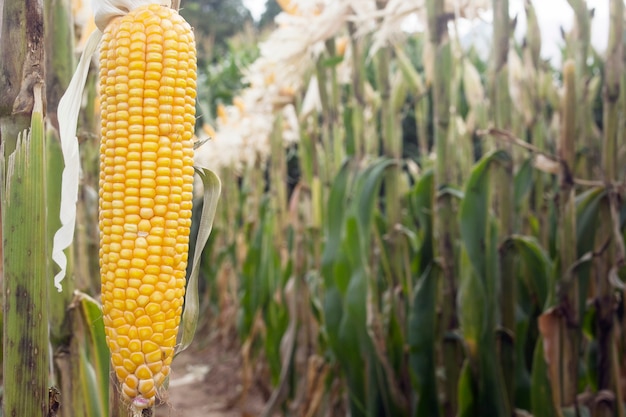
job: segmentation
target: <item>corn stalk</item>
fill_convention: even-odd
[[[512,126],[511,114],[512,108],[508,85],[509,79],[508,60],[511,25],[509,15],[509,0],[493,0],[494,39],[493,62],[493,87],[492,98],[494,113],[494,124],[497,128],[511,130]],[[500,358],[509,404],[515,404],[514,394],[515,368],[514,346],[516,321],[515,314],[516,302],[515,291],[516,287],[514,259],[510,252],[501,250],[499,276],[492,279],[498,280],[501,293],[500,302],[500,313],[503,330],[500,334]],[[514,219],[513,190],[510,185],[513,181],[513,162],[512,158],[510,162],[497,165],[498,174],[496,174],[494,199],[499,226],[499,243],[506,241],[514,232]],[[512,145],[507,142],[498,142],[498,148],[512,155]]]
[[[572,166],[572,171],[591,178],[593,175],[594,158],[600,163],[597,146],[591,133],[591,127],[593,123],[590,106],[584,100],[587,94],[587,81],[589,77],[588,62],[589,53],[591,42],[591,14],[588,8],[587,2],[582,0],[567,0],[574,12],[575,18],[575,29],[572,33],[571,45],[572,49],[570,57],[574,60],[576,71],[576,79],[575,84],[576,92],[576,96],[580,102],[585,104],[576,106],[576,118],[570,122],[577,123],[577,127],[576,131],[571,133],[575,134],[574,142],[583,149],[587,150],[592,158],[585,158],[580,160],[580,169],[576,170],[576,166]]]
[[[578,361],[580,349],[580,307],[579,284],[576,278],[577,273],[573,267],[577,259],[576,246],[576,219],[575,196],[573,178],[573,169],[575,161],[576,115],[577,96],[575,84],[576,70],[574,61],[567,61],[564,65],[563,71],[564,77],[564,94],[562,104],[562,121],[558,152],[562,167],[559,178],[560,185],[559,196],[559,254],[561,266],[560,277],[558,285],[558,303],[562,313],[559,323],[559,331],[561,339],[559,371],[558,375],[559,383],[555,393],[560,397],[557,406],[567,407],[575,405],[578,388]]]
[[[3,415],[46,416],[48,412],[48,319],[47,308],[48,260],[46,229],[45,146],[43,120],[45,90],[44,82],[43,7],[41,1],[33,1],[3,3],[1,20],[0,53],[3,58],[0,64],[0,87],[3,92],[0,102],[0,139],[2,143],[1,170],[3,260],[3,366],[4,386]]]
[[[354,146],[354,155],[359,159],[363,158],[365,151],[365,134],[364,129],[365,119],[364,112],[366,104],[365,99],[365,80],[366,76],[365,72],[364,43],[362,39],[358,39],[355,34],[358,28],[355,24],[350,23],[348,27],[350,35],[350,39],[352,50],[352,56],[353,70],[351,99],[352,103],[352,127]]]
[[[427,7],[429,40],[434,51],[434,69],[432,83],[432,93],[434,124],[434,138],[436,154],[435,179],[435,196],[434,236],[436,243],[436,254],[441,271],[442,309],[439,333],[444,338],[441,350],[441,359],[445,372],[445,381],[442,388],[444,397],[444,416],[454,416],[457,412],[457,400],[456,389],[459,376],[462,354],[457,342],[443,335],[449,334],[458,328],[458,320],[456,308],[457,278],[454,243],[456,237],[454,228],[455,218],[452,197],[443,190],[454,182],[448,165],[452,163],[448,142],[450,119],[450,84],[452,77],[453,59],[447,26],[448,18],[444,13],[443,2],[436,0],[428,0]]]
[[[45,146],[43,120],[42,84],[36,84],[33,91],[34,97],[33,117],[31,127],[18,136],[15,151],[8,156],[2,156],[1,164],[2,178],[2,216],[3,236],[10,237],[3,241],[4,278],[3,282],[4,306],[3,364],[4,388],[3,410],[5,415],[47,416],[48,410],[48,317],[47,294],[49,277],[46,218]]]
[[[606,220],[600,224],[597,242],[607,241],[611,242],[606,250],[595,262],[596,271],[596,289],[595,306],[597,310],[596,327],[598,347],[598,390],[614,392],[614,401],[598,401],[593,409],[594,417],[606,417],[615,415],[615,411],[619,410],[618,415],[624,416],[624,408],[619,383],[618,340],[616,336],[615,312],[617,307],[611,278],[624,263],[624,246],[620,230],[619,209],[619,195],[614,185],[618,178],[618,140],[623,137],[623,124],[620,120],[620,116],[623,112],[623,101],[621,94],[621,76],[623,69],[623,60],[624,4],[622,0],[610,1],[610,16],[609,41],[605,66],[605,75],[603,121],[604,135],[602,155],[604,179],[608,187],[608,198],[603,200],[600,210],[600,218]]]

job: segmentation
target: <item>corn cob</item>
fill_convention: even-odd
[[[193,33],[187,22],[175,11],[167,7],[152,4],[140,7],[110,22],[103,34],[100,56],[101,124],[99,224],[103,317],[112,363],[124,398],[139,409],[153,406],[158,389],[168,375],[173,357],[183,304],[192,205],[193,157],[192,139],[195,120],[196,74],[196,55]]]

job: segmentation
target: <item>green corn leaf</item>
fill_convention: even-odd
[[[600,357],[599,344],[597,339],[592,339],[587,342],[587,345],[585,351],[585,371],[583,375],[581,375],[589,386],[590,390],[597,393],[599,385],[599,370],[598,363],[600,363]]]
[[[604,187],[599,187],[588,190],[576,197],[576,225],[577,255],[579,259],[586,254],[593,251],[596,238],[597,223],[599,219],[599,214],[602,200],[606,198],[607,192]],[[577,277],[579,284],[579,305],[581,309],[580,315],[584,315],[584,311],[586,307],[586,301],[589,284],[591,277],[591,263],[587,262],[577,268]]]
[[[336,286],[333,286],[325,289],[324,297],[323,301],[324,321],[329,344],[333,352],[342,363],[341,359],[343,358],[339,340],[339,333],[344,310],[343,303],[343,297],[339,290]]]
[[[433,211],[434,175],[432,170],[428,170],[416,184],[409,196],[410,213],[413,215],[420,243],[419,249],[416,250],[417,256],[413,257],[413,267],[415,276],[421,276],[430,265],[434,256],[432,215]]]
[[[264,307],[274,293],[274,291],[277,287],[277,280],[280,275],[279,268],[275,266],[277,259],[277,254],[274,247],[274,236],[276,229],[276,219],[277,215],[269,203],[268,208],[265,212],[265,217],[260,231],[261,235],[260,261],[257,273],[252,275],[253,279],[258,279],[260,283],[260,302],[259,307]]]
[[[70,309],[78,314],[78,318],[82,323],[81,330],[84,337],[84,342],[76,342],[81,345],[79,349],[80,356],[78,362],[82,383],[82,390],[88,395],[87,410],[90,416],[106,416],[109,412],[109,364],[110,358],[104,330],[104,323],[102,319],[102,307],[99,302],[82,292],[76,290]]]
[[[603,187],[598,187],[589,190],[577,196],[576,201],[576,211],[577,241],[578,245],[577,252],[579,257],[592,250],[595,236],[597,217],[601,201],[606,195],[606,189]]]
[[[453,187],[448,185],[442,187],[437,190],[437,197],[449,196],[461,200],[463,199],[465,195],[463,191],[455,187]]]
[[[330,68],[338,66],[342,61],[343,63],[343,56],[333,56],[335,57],[328,58],[322,61],[322,66]]]
[[[479,389],[479,405],[482,412],[478,415],[493,416],[506,416],[510,415],[508,400],[503,380],[502,370],[498,361],[493,359],[498,358],[498,350],[496,346],[494,335],[489,334],[489,338],[484,341],[479,350],[480,358],[479,380],[477,382]]]
[[[368,400],[366,393],[365,358],[369,343],[366,332],[366,311],[367,283],[364,271],[360,264],[362,255],[359,243],[359,230],[355,218],[351,217],[347,219],[345,232],[346,236],[341,249],[341,253],[346,253],[347,261],[345,265],[349,278],[349,283],[343,298],[341,319],[338,327],[337,342],[334,349],[345,373],[349,389],[349,396],[351,413],[355,416],[365,416]]]
[[[369,166],[359,175],[357,179],[355,204],[353,206],[357,221],[359,226],[360,240],[362,247],[365,252],[370,241],[370,232],[372,228],[373,214],[375,207],[375,203],[381,184],[385,170],[395,164],[395,161],[391,159],[380,159]]]
[[[350,157],[354,157],[356,153],[355,134],[355,123],[352,122],[356,116],[355,113],[362,110],[358,109],[356,110],[351,106],[346,106],[343,112],[343,123],[345,131],[344,138],[346,156]]]
[[[421,245],[414,259],[414,274],[420,276],[414,289],[409,312],[407,336],[408,334],[410,375],[418,395],[415,410],[414,417],[436,417],[440,415],[437,388],[435,363],[437,298],[437,273],[434,269],[434,254],[432,230],[434,179],[433,170],[424,173],[411,192],[409,198],[411,210],[417,224],[418,232],[421,236]]]
[[[532,382],[526,359],[526,348],[537,346],[534,334],[530,333],[531,322],[535,322],[538,314],[550,305],[552,287],[550,283],[554,281],[552,262],[545,250],[534,237],[526,236],[512,235],[503,246],[504,250],[515,252],[519,259],[518,288],[517,298],[518,302],[515,338],[515,350],[516,354],[515,369],[515,393],[516,407],[531,410],[531,388]]]
[[[199,310],[198,289],[198,277],[202,253],[210,235],[214,218],[217,209],[217,205],[221,191],[221,183],[218,177],[211,170],[204,168],[196,168],[196,172],[200,177],[203,183],[204,188],[203,201],[203,206],[192,266],[192,270],[187,285],[185,299],[185,306],[182,318],[182,333],[179,345],[177,349],[177,354],[185,350],[192,342],[197,326]]]
[[[258,306],[262,311],[264,322],[266,326],[266,333],[264,342],[265,350],[270,366],[272,381],[274,385],[278,384],[282,366],[283,359],[281,355],[281,341],[289,323],[289,315],[287,309],[277,304],[271,296],[284,287],[284,280],[279,279],[281,276],[281,264],[279,255],[271,241],[273,239],[275,227],[275,218],[274,211],[268,211],[268,220],[264,223],[265,227],[263,232],[263,236],[265,240],[261,254],[261,273],[257,278],[263,282],[265,287],[263,290],[264,297],[261,301],[262,304]]]
[[[532,379],[531,386],[531,397],[532,413],[534,417],[552,417],[561,415],[556,409],[554,404],[552,390],[549,377],[549,372],[548,367],[544,358],[543,340],[540,337],[535,349],[533,359],[533,365],[531,375]]]
[[[551,297],[549,297],[552,286],[550,285],[554,280],[552,274],[554,268],[547,252],[541,246],[536,238],[529,236],[514,235],[508,240],[511,244],[510,248],[519,254],[523,269],[522,276],[523,284],[527,287],[532,299],[536,301],[540,310],[542,310],[548,306]]]
[[[440,415],[437,389],[436,370],[436,354],[435,350],[436,344],[437,286],[437,275],[430,266],[420,278],[416,286],[409,316],[408,342],[409,346],[409,358],[411,374],[418,397],[414,417],[436,417]]]
[[[350,270],[345,253],[340,251],[345,209],[348,189],[351,177],[351,163],[346,159],[332,184],[327,205],[327,212],[324,232],[326,239],[321,261],[321,270],[325,288],[325,292],[323,301],[324,321],[330,347],[341,363],[346,363],[341,346],[339,334],[344,312],[344,306],[343,295],[347,289],[350,274]]]
[[[288,327],[290,318],[288,310],[272,301],[270,301],[268,306],[264,310],[264,322],[266,325],[266,333],[264,343],[264,352],[266,356],[270,367],[271,381],[274,386],[277,386],[280,380],[281,372],[285,363],[285,359],[282,355],[281,343]]]
[[[98,393],[99,397],[98,401],[93,403],[91,407],[99,410],[104,415],[108,415],[109,370],[110,354],[106,341],[101,305],[95,300],[86,294],[76,291],[73,304],[79,306],[80,310],[80,317],[83,322],[83,326],[87,343],[86,349],[81,349],[81,355],[86,355],[84,359],[81,356],[81,372],[88,372],[89,379],[94,387],[88,387]]]
[[[489,213],[489,183],[488,168],[492,162],[506,162],[510,158],[505,151],[495,151],[482,158],[473,168],[465,187],[465,195],[460,207],[460,233],[472,265],[479,277],[486,277],[487,269],[487,229]]]
[[[595,304],[591,304],[586,310],[582,320],[581,330],[586,337],[593,340],[596,336],[597,332],[596,322],[597,318],[597,308]]]
[[[393,365],[394,369],[399,369],[405,363],[404,358],[406,352],[407,340],[406,342],[407,335],[404,328],[402,327],[403,323],[395,312],[390,310],[394,308],[401,296],[394,297],[393,295],[389,294],[391,296],[383,298],[383,322],[388,324],[388,329],[389,329],[386,342],[388,348],[390,363]]]
[[[271,217],[268,199],[264,199],[261,203],[259,210],[259,216],[260,222],[258,228],[246,239],[250,242],[242,268],[241,288],[242,292],[241,301],[241,307],[243,311],[239,325],[239,329],[243,338],[247,337],[251,329],[255,315],[262,304],[269,296],[268,287],[267,266],[265,261],[268,257],[263,253],[272,249],[266,245],[267,238],[267,231],[271,233],[272,229],[268,222]]]
[[[516,357],[515,362],[515,407],[527,410],[531,410],[531,377],[527,360],[526,359],[526,350],[530,339],[529,334],[530,321],[536,319],[532,316],[520,313],[521,308],[518,308],[515,332],[514,348]],[[518,304],[520,299],[518,296]],[[532,343],[533,346],[537,343]]]
[[[488,269],[485,287],[487,296],[485,306],[487,316],[484,335],[479,348],[480,361],[479,375],[480,373],[479,387],[481,411],[483,415],[504,416],[511,415],[513,405],[509,403],[509,398],[505,390],[503,370],[501,362],[494,360],[499,354],[498,348],[503,350],[507,346],[502,344],[498,345],[495,337],[496,325],[496,298],[498,297],[494,283],[497,277],[499,267],[497,262],[499,254],[497,219],[491,217],[487,250],[488,256]],[[512,350],[510,337],[507,333],[508,348]]]
[[[354,259],[359,257],[361,252],[348,251],[344,251],[342,246],[339,253],[335,255],[336,257],[332,269],[334,282],[333,285],[339,290],[344,298],[346,294],[350,283],[353,262],[352,264],[349,256],[352,255]]]
[[[341,238],[347,194],[351,171],[351,165],[348,159],[342,166],[332,185],[328,199],[328,203],[326,215],[325,230],[324,229],[326,240],[321,261],[321,268],[326,287],[329,288],[333,286],[332,280],[334,275],[333,273],[334,263],[336,259],[341,242]]]
[[[481,279],[477,276],[476,271],[473,269],[466,249],[462,247],[460,255],[460,284],[458,290],[458,312],[460,325],[465,343],[468,351],[469,357],[476,361],[479,349],[484,347],[482,343],[486,339],[487,327],[489,321],[488,312],[488,304],[490,303],[487,297],[486,290]]]
[[[491,163],[502,163],[511,160],[505,151],[496,151],[487,155],[474,166],[465,187],[465,194],[460,207],[460,231],[463,244],[460,257],[460,282],[458,300],[460,325],[467,348],[471,366],[476,370],[477,402],[481,415],[507,415],[508,402],[503,387],[501,370],[495,359],[497,355],[494,332],[496,321],[496,285],[498,270],[498,231],[496,221],[490,214],[489,199],[490,187],[489,168]]]
[[[427,234],[428,229],[432,227],[432,204],[434,187],[434,171],[431,169],[423,173],[419,180],[411,191],[409,201],[411,212],[418,224],[420,233]]]
[[[80,383],[84,395],[84,399],[79,399],[84,401],[86,417],[99,417],[108,415],[108,383],[105,388],[101,384],[92,364],[89,359],[86,349],[80,347],[78,362],[80,369]],[[64,403],[65,408],[71,405],[67,403]],[[75,408],[74,413],[79,412]]]
[[[346,376],[349,389],[350,408],[353,415],[364,415],[373,407],[377,410],[383,410],[391,405],[378,394],[386,389],[381,383],[381,371],[367,334],[366,324],[367,318],[365,301],[368,295],[368,277],[370,266],[370,239],[371,231],[374,227],[374,211],[384,173],[394,162],[388,159],[380,159],[368,165],[357,174],[354,181],[350,181],[351,167],[348,163],[344,164],[331,189],[328,206],[329,226],[326,230],[327,241],[322,258],[322,270],[326,284],[326,296],[324,301],[326,325],[330,345],[342,366]],[[365,393],[373,386],[377,387],[376,392],[369,396]],[[347,204],[348,195],[349,191],[351,198]]]
[[[365,298],[360,299],[359,307],[359,295],[365,296],[366,290],[365,277],[358,273],[352,277],[349,300],[346,300],[346,306],[339,330],[339,344],[341,364],[346,374],[349,391],[350,409],[353,416],[365,416],[368,400],[365,387],[367,382],[366,369],[363,352],[367,345],[365,330],[365,323],[360,321],[365,317]]]
[[[471,368],[470,361],[466,360],[463,365],[458,382],[458,417],[474,417],[480,415],[476,401],[478,394],[474,376]]]

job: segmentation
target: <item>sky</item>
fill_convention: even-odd
[[[250,11],[255,20],[259,20],[260,17],[265,9],[265,6],[266,0],[244,0],[243,2],[244,4]]]
[[[542,35],[542,57],[547,58],[553,58],[558,55],[560,46],[562,42],[560,31],[561,26],[567,31],[573,26],[573,12],[566,0],[532,0],[537,12]],[[588,6],[596,9],[592,29],[592,43],[600,53],[605,50],[608,37],[608,0],[587,0]],[[516,34],[521,37],[525,30],[525,17],[523,11],[523,0],[510,0],[511,15],[519,15]],[[265,8],[265,0],[244,0],[244,4],[251,12],[255,19],[259,19]]]
[[[533,4],[537,12],[542,38],[542,55],[546,58],[552,57],[559,52],[559,45],[563,44],[560,32],[560,27],[563,27],[566,31],[572,28],[574,17],[573,11],[566,0],[533,0]],[[592,25],[592,43],[599,52],[603,52],[606,48],[608,37],[608,20],[609,16],[607,0],[587,0],[587,4],[589,8],[595,8],[595,13]],[[525,32],[525,16],[523,12],[523,1],[511,0],[510,7],[512,15],[519,13],[521,22],[517,29],[516,33],[520,36]]]

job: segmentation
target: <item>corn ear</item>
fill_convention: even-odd
[[[139,410],[154,405],[157,390],[169,374],[182,312],[191,218],[193,179],[193,132],[195,123],[196,61],[195,44],[192,29],[175,10],[156,4],[150,4],[133,10],[121,18],[112,20],[104,31],[100,55],[101,125],[100,190],[100,260],[105,331],[114,369],[124,398]]]

